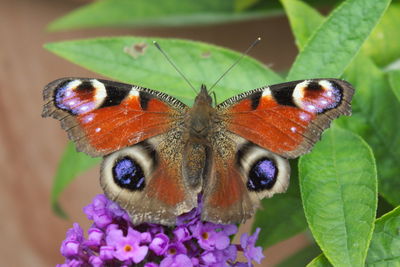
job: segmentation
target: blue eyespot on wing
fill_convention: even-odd
[[[125,157],[118,160],[115,164],[112,171],[114,180],[120,187],[128,189],[133,191],[136,190],[142,190],[145,186],[145,176],[143,171],[139,164],[129,157]]]
[[[276,182],[278,171],[277,167],[274,161],[268,158],[262,158],[253,164],[249,172],[248,177],[247,186],[249,190],[254,191],[260,191],[272,188]]]

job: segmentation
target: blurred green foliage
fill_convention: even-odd
[[[200,1],[184,0],[154,0],[150,1],[146,0],[103,0],[93,2],[75,10],[51,23],[47,28],[51,31],[68,30],[75,29],[105,27],[121,27],[144,26],[173,26],[206,25],[220,23],[224,23],[266,17],[283,13],[283,9],[279,1],[263,0],[204,0]],[[341,1],[338,0],[326,0],[322,1],[314,0],[306,0],[306,2],[325,7]]]

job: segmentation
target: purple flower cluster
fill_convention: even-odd
[[[103,195],[98,195],[93,200],[93,202],[83,209],[89,219],[94,221],[88,232],[86,239],[82,229],[76,222],[66,235],[66,239],[62,242],[61,253],[66,259],[65,263],[57,265],[59,267],[74,266],[129,266],[160,267],[222,266],[230,266],[245,267],[252,266],[252,261],[261,262],[263,256],[261,247],[254,247],[260,230],[258,228],[253,235],[243,234],[240,240],[240,245],[231,244],[231,236],[237,233],[237,225],[224,225],[200,221],[201,207],[197,208],[188,213],[179,216],[175,227],[170,227],[154,224],[145,223],[137,226],[133,225],[127,213],[116,204],[108,199]],[[240,251],[248,262],[240,262],[235,259]]]

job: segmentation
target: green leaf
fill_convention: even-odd
[[[170,1],[158,0],[154,0],[150,1],[146,0],[102,0],[86,5],[56,20],[49,25],[48,29],[54,31],[59,30],[100,27],[131,26],[178,26],[206,24],[210,24],[261,17],[268,15],[267,11],[239,12],[235,12],[235,5],[234,1],[217,1],[213,0],[191,1],[169,0]]]
[[[99,158],[92,158],[83,153],[77,152],[73,143],[69,142],[60,161],[56,174],[53,185],[51,197],[51,201],[54,212],[58,215],[65,218],[68,217],[61,207],[58,200],[60,195],[64,190],[76,176],[93,166],[99,162]]]
[[[318,246],[319,245],[313,244],[297,252],[277,265],[277,267],[286,267],[301,266],[305,266],[313,259],[318,255],[321,254],[321,251]]]
[[[257,243],[260,246],[265,247],[270,246],[303,231],[307,228],[307,223],[305,219],[301,204],[301,199],[298,181],[297,160],[291,162],[291,169],[292,169],[290,185],[286,193],[276,195],[272,198],[262,200],[262,208],[257,211],[253,225],[253,230],[258,227],[262,229],[273,229],[273,231],[261,231]]]
[[[369,0],[347,0],[334,10],[325,21],[310,38],[300,54],[297,57],[288,75],[287,80],[292,80],[321,77],[340,77],[343,73],[345,69],[352,60],[359,50],[361,46],[377,23],[389,4],[390,0],[371,1]]]
[[[382,217],[376,220],[374,233],[371,242],[367,257],[366,266],[400,266],[400,207],[397,208],[386,214]]]
[[[244,20],[270,16],[281,13],[282,9],[278,1],[242,0],[215,0],[187,1],[171,0],[167,1],[159,0],[154,0],[150,1],[144,0],[102,0],[84,6],[56,20],[49,25],[48,29],[54,31],[72,29],[102,27],[156,26],[180,26],[212,24]],[[306,0],[309,2],[319,6],[328,6],[341,0]]]
[[[297,0],[280,0],[283,5],[291,27],[292,31],[295,36],[295,41],[297,46],[301,51],[304,46],[309,38],[319,25],[323,23],[325,19],[319,12],[305,3],[301,1]]]
[[[360,137],[348,131],[333,126],[323,136],[321,142],[317,143],[312,153],[302,157],[299,162],[299,170],[301,194],[307,221],[315,239],[330,262],[336,266],[363,266],[372,234],[377,204],[377,182],[375,162],[371,149]]]
[[[376,64],[381,67],[388,65],[394,61],[400,58],[400,49],[399,45],[400,41],[400,33],[399,29],[400,21],[400,4],[397,3],[390,6],[380,22],[376,27],[368,39],[363,48],[364,52],[371,57]]]
[[[391,4],[362,47],[362,52],[367,55],[371,56],[374,61],[380,66],[385,66],[397,60],[400,56],[400,51],[398,44],[400,41],[400,31],[398,31],[398,26],[400,23],[400,4]],[[325,18],[315,9],[306,4],[302,1],[296,0],[281,0],[289,20],[297,45],[300,50],[304,47],[308,39],[317,28],[324,22]]]
[[[400,266],[400,207],[398,207],[383,216],[375,221],[375,227],[366,260],[366,266]],[[332,266],[323,254],[321,254],[310,263],[306,267],[325,267]]]
[[[326,257],[322,254],[321,254],[313,260],[306,266],[309,267],[331,267],[332,265]]]
[[[399,165],[400,159],[400,134],[397,130],[400,126],[400,106],[389,89],[384,73],[376,67],[370,59],[366,57],[363,50],[355,59],[346,71],[344,77],[352,83],[356,89],[356,93],[353,100],[353,114],[351,118],[344,118],[339,120],[342,126],[345,126],[363,137],[371,146],[374,150],[378,167],[379,179],[379,191],[391,204],[400,204],[400,196],[395,189],[400,188],[400,182],[397,178],[400,169]],[[306,34],[312,32],[312,29],[317,29],[319,24],[324,21],[317,12],[310,7],[302,3],[295,0],[285,0],[285,8],[290,4],[299,9],[298,12],[294,12],[290,7],[287,11],[291,24],[308,25],[309,31],[302,33]],[[301,36],[295,33],[300,48],[306,44],[307,36]],[[308,15],[305,17],[301,16],[302,12]]]
[[[360,54],[356,57],[345,72],[344,78],[351,82],[357,90],[353,99],[353,115],[349,118],[340,118],[337,122],[360,135],[366,140],[373,149],[375,154],[378,168],[379,178],[379,193],[385,197],[393,205],[400,204],[400,194],[397,193],[397,188],[400,188],[400,181],[397,177],[400,170],[400,132],[396,129],[400,129],[400,106],[390,90],[384,73],[376,67],[372,61],[365,54],[363,49]],[[323,18],[313,9],[303,3],[296,0],[283,0],[283,2],[293,28],[298,28],[305,24],[311,30],[300,32],[303,34],[294,33],[300,49],[305,45],[307,38],[306,34],[309,34],[323,22]],[[297,11],[292,8],[286,8],[293,4]],[[302,13],[307,14],[307,16],[301,16]]]
[[[99,38],[46,44],[45,47],[52,52],[62,57],[86,68],[114,79],[158,90],[180,98],[188,104],[194,99],[194,93],[180,75],[168,62],[160,52],[152,45],[153,39],[157,41],[169,55],[176,64],[185,74],[196,89],[203,83],[209,86],[213,84],[230,65],[242,55],[227,49],[199,42],[172,39],[129,37],[115,37],[113,38]],[[229,97],[244,91],[275,83],[282,82],[282,78],[259,62],[249,57],[245,57],[233,70],[219,82],[215,90],[218,100],[224,100]],[[134,45],[144,47],[144,52],[140,53],[135,50]]]
[[[379,180],[379,192],[387,201],[393,205],[400,205],[400,193],[399,195],[400,181],[398,178],[400,171],[400,130],[400,104],[390,88],[386,74],[381,71],[370,59],[360,54],[353,62],[345,73],[344,78],[353,84],[356,88],[356,92],[352,103],[353,113],[352,117],[341,120],[342,125],[362,136],[370,145],[373,149],[377,164]]]
[[[399,101],[400,101],[400,70],[396,70],[388,73],[389,77],[389,81],[393,92]]]

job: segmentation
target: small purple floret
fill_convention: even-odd
[[[140,232],[136,231],[131,228],[129,228],[126,236],[124,235],[122,230],[114,229],[109,232],[106,238],[106,244],[114,247],[114,255],[118,260],[123,261],[127,261],[131,260],[135,263],[139,263],[144,259],[147,254],[148,250],[148,246],[140,246],[141,236]]]
[[[104,233],[103,231],[97,228],[93,227],[88,230],[88,236],[87,241],[86,239],[84,243],[88,246],[91,247],[96,247],[102,245],[102,244]]]
[[[114,248],[113,246],[109,246],[105,245],[100,247],[100,251],[99,255],[101,259],[105,261],[112,260],[114,257],[113,252],[114,254]]]
[[[151,242],[149,246],[151,250],[155,252],[156,255],[163,255],[167,249],[168,248],[169,240],[168,236],[162,233],[158,233]]]
[[[255,244],[261,229],[257,228],[255,232],[251,235],[250,236],[246,233],[244,233],[240,239],[241,247],[243,249],[245,257],[247,258],[250,263],[253,260],[257,262],[257,263],[261,263],[261,260],[265,257],[263,256],[261,247],[255,247]]]
[[[104,266],[104,262],[103,261],[100,257],[96,256],[91,256],[90,255],[89,262],[92,265],[90,266],[96,267],[100,267]]]
[[[147,262],[149,263],[145,263],[144,267],[159,267],[159,265],[157,263],[153,262]]]
[[[190,258],[187,256],[183,254],[177,254],[179,255],[171,256],[167,257],[162,260],[160,264],[160,267],[192,267],[193,265],[193,264]]]

